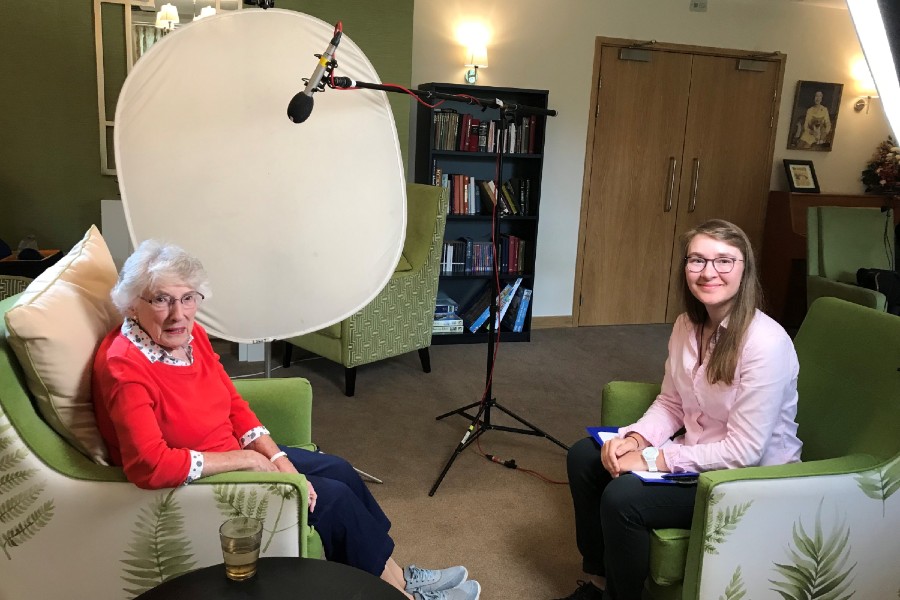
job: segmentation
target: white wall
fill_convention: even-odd
[[[689,13],[687,0],[415,0],[412,80],[414,85],[430,81],[463,83],[463,50],[455,38],[456,25],[468,21],[483,21],[492,33],[488,45],[490,67],[479,71],[479,84],[550,90],[550,107],[559,110],[559,116],[548,121],[536,273],[535,316],[571,315],[587,126],[595,36],[603,36],[738,49],[783,52],[787,59],[772,175],[771,189],[786,189],[782,158],[813,159],[823,193],[862,193],[859,175],[877,144],[888,135],[888,125],[877,99],[868,114],[853,112],[852,105],[860,94],[868,93],[851,76],[852,65],[863,56],[847,10],[794,0],[709,0],[708,13]],[[787,151],[786,145],[797,80],[813,80],[845,84],[831,152]]]

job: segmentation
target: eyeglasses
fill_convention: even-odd
[[[688,271],[694,273],[700,273],[705,269],[708,262],[712,263],[713,267],[717,273],[724,274],[730,273],[734,268],[736,262],[743,262],[743,260],[729,257],[719,257],[712,259],[708,259],[698,256],[689,256],[684,259]]]
[[[150,304],[153,309],[160,312],[166,311],[170,311],[176,302],[180,302],[184,310],[193,309],[200,305],[205,298],[203,294],[195,291],[187,293],[180,298],[176,298],[167,294],[161,294],[151,299],[140,297],[141,299]]]

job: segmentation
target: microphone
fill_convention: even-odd
[[[342,35],[341,31],[337,30],[325,51],[321,56],[317,65],[304,90],[293,97],[288,105],[287,114],[290,120],[295,123],[302,123],[310,116],[314,104],[313,93],[317,91],[327,70],[327,66],[333,58]]]

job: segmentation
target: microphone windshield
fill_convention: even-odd
[[[305,94],[301,91],[292,98],[287,109],[287,115],[292,122],[297,123],[302,123],[309,117],[313,108],[314,101],[313,97]]]

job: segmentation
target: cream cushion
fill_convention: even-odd
[[[110,291],[117,279],[116,268],[106,244],[96,226],[92,226],[85,236],[65,257],[45,271],[28,286],[19,300],[5,315],[8,341],[24,371],[29,389],[36,399],[38,410],[50,426],[82,452],[99,464],[109,464],[107,450],[96,425],[91,394],[91,376],[93,359],[101,340],[122,319],[110,300]]]

